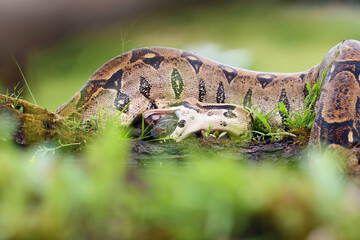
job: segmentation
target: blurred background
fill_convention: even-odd
[[[277,72],[292,72],[305,70],[319,63],[327,52],[338,43],[346,39],[360,39],[360,4],[356,1],[315,0],[303,1],[280,0],[260,1],[229,1],[131,0],[0,0],[0,92],[5,93],[7,88],[12,93],[14,85],[20,82],[23,86],[23,80],[11,55],[18,61],[35,96],[37,103],[53,111],[72,96],[86,81],[93,72],[108,60],[122,53],[138,47],[153,46],[161,46],[185,49],[230,65],[251,70]]]

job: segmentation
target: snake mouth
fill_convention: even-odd
[[[177,119],[178,119],[180,115],[180,109],[176,107],[172,108],[166,109],[159,109],[149,110],[143,113],[143,117],[146,123],[146,124],[151,126],[156,125],[159,120],[163,118],[174,118],[176,115]]]
[[[152,136],[155,138],[158,138],[167,137],[173,133],[177,125],[177,123],[179,119],[180,113],[180,109],[177,107],[173,107],[171,108],[150,110],[143,113],[143,117],[145,122],[151,129],[150,131]]]

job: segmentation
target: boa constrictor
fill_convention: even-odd
[[[339,44],[330,50],[320,64],[306,71],[297,73],[266,73],[244,70],[221,64],[186,51],[156,47],[136,49],[118,56],[106,63],[96,71],[79,91],[65,104],[58,109],[57,113],[65,117],[72,117],[85,120],[97,113],[99,108],[105,109],[103,117],[113,117],[124,111],[117,120],[122,124],[129,125],[144,112],[155,109],[162,109],[174,104],[178,104],[190,97],[195,97],[199,102],[208,104],[216,108],[217,104],[227,104],[231,109],[237,104],[247,105],[250,103],[260,111],[268,112],[276,108],[281,101],[289,111],[303,109],[304,100],[308,93],[306,83],[315,84],[324,71],[330,66],[323,83],[319,100],[317,104],[315,122],[311,131],[310,142],[314,144],[323,142],[331,146],[348,149],[356,152],[350,161],[355,168],[358,164],[360,157],[356,150],[359,145],[360,119],[360,42],[353,40],[348,40]],[[280,124],[286,117],[279,112],[275,118],[275,123]],[[245,116],[244,123],[248,120]]]

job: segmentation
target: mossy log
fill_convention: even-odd
[[[27,101],[6,96],[7,95],[0,94],[0,118],[2,127],[10,126],[14,125],[14,120],[16,129],[12,135],[7,137],[5,136],[0,136],[2,139],[11,137],[18,144],[24,146],[29,146],[44,142],[57,142],[61,141],[62,144],[79,143],[80,146],[96,134],[94,132],[86,130],[86,126],[78,122],[64,118],[40,106],[31,103]]]

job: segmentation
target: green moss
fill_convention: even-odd
[[[8,112],[12,113],[18,123],[17,124],[17,132],[15,138],[14,136],[16,142],[21,145],[32,146],[44,142],[52,142],[73,143],[78,143],[83,144],[88,141],[93,137],[93,132],[85,131],[80,122],[76,122],[62,117],[40,106],[32,104],[26,101],[22,100],[19,101],[15,98],[8,97],[0,94],[0,113],[4,112]],[[10,120],[2,124],[8,125],[14,121],[9,119]],[[14,108],[13,103],[18,101],[18,107],[19,108]],[[18,110],[22,108],[22,112]],[[80,150],[81,146],[78,147]]]

